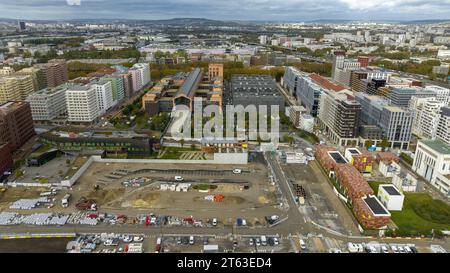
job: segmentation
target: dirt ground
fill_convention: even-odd
[[[178,165],[170,164],[127,164],[116,164],[94,163],[74,185],[74,193],[79,197],[84,196],[91,199],[95,199],[101,208],[117,208],[178,209],[186,208],[195,209],[218,209],[222,208],[235,209],[256,208],[263,205],[276,203],[274,192],[275,188],[268,183],[267,172],[259,166],[252,172],[237,174],[232,174],[233,166],[200,165],[182,164]],[[180,171],[185,183],[198,184],[214,184],[216,188],[203,192],[190,188],[188,192],[162,191],[159,188],[160,183],[175,182],[174,177],[177,173],[165,173],[167,169],[176,170],[191,170],[186,174]],[[121,183],[134,178],[145,178],[149,181],[140,187],[124,187]],[[209,195],[219,195],[224,195],[223,202],[213,202],[204,199]],[[116,175],[122,170],[135,171],[141,169],[153,169],[138,174]],[[204,170],[224,171],[224,173],[203,174]],[[249,189],[241,189],[240,185],[245,183],[249,185]],[[94,184],[100,185],[100,189],[94,190]],[[246,166],[249,170],[253,168]]]
[[[276,188],[270,184],[266,166],[261,163],[251,163],[244,166],[240,165],[186,164],[142,164],[102,163],[94,162],[70,189],[64,189],[54,196],[53,206],[50,210],[44,206],[28,211],[9,209],[10,203],[22,198],[38,198],[40,193],[49,189],[21,188],[8,188],[7,192],[0,194],[0,210],[15,211],[23,214],[47,212],[68,213],[76,211],[75,204],[82,197],[93,199],[97,202],[100,212],[125,214],[131,217],[150,212],[159,215],[169,215],[179,217],[193,216],[198,219],[208,219],[215,218],[224,223],[236,221],[236,217],[246,218],[248,223],[257,222],[262,222],[265,216],[275,214],[282,215],[276,195]],[[174,177],[179,175],[185,178],[183,182],[201,186],[210,185],[209,191],[205,192],[190,187],[187,192],[165,191],[160,190],[160,183],[175,183]],[[122,183],[135,178],[144,178],[147,180],[139,187],[125,187]],[[61,199],[67,193],[71,193],[71,199],[67,208],[61,207]],[[222,202],[214,202],[206,199],[218,195],[223,196]],[[235,168],[243,169],[241,174],[235,174],[231,171]]]

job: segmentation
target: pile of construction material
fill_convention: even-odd
[[[12,224],[13,220],[19,215],[17,213],[9,212],[0,212],[0,225],[8,225]]]
[[[38,206],[43,203],[49,203],[50,201],[51,200],[46,197],[40,197],[42,198],[32,199],[20,199],[12,203],[9,208],[12,209],[17,209],[30,210],[37,207]]]

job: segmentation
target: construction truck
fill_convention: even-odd
[[[76,207],[77,209],[84,210],[96,211],[97,210],[97,206],[96,201],[92,199],[88,199],[84,197],[83,197],[77,202]]]

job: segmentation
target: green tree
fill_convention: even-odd
[[[384,152],[386,149],[386,148],[390,147],[390,144],[387,138],[385,138],[387,137],[383,138],[379,145],[382,149]]]
[[[366,140],[365,145],[366,149],[368,149],[373,145],[373,141],[369,139],[370,140]]]

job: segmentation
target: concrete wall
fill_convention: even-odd
[[[61,181],[61,185],[67,187],[71,187],[78,179],[90,166],[97,158],[100,159],[102,158],[99,156],[91,156],[70,179]]]
[[[67,187],[71,187],[79,178],[90,166],[93,162],[110,163],[133,163],[164,164],[248,164],[248,153],[214,153],[214,160],[176,160],[154,159],[116,159],[102,158],[99,156],[91,156],[83,165],[70,179],[61,181],[61,185]]]

